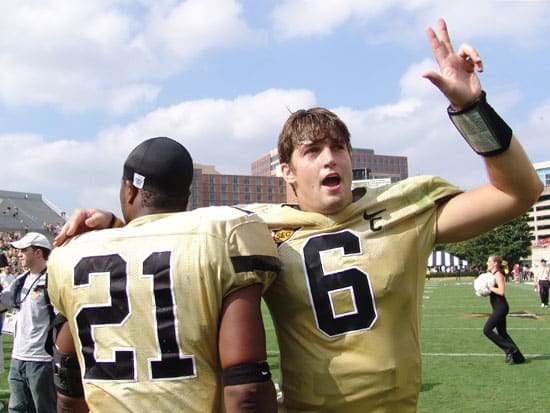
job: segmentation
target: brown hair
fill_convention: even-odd
[[[350,133],[344,122],[335,114],[327,109],[319,107],[315,107],[307,110],[299,110],[292,113],[285,123],[279,136],[278,145],[278,150],[280,163],[289,163],[293,152],[297,147],[305,141],[309,140],[313,142],[321,141],[327,138],[343,142],[351,153]]]
[[[42,257],[46,262],[48,259],[51,251],[49,249],[42,247],[31,245],[30,247],[34,250],[40,250],[42,253]]]
[[[492,260],[496,263],[497,266],[499,271],[503,269],[502,267],[503,257],[501,256],[491,256]]]

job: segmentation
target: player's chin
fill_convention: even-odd
[[[325,197],[319,207],[319,212],[326,214],[333,214],[338,212],[345,208],[345,207],[351,203],[351,199],[344,196],[338,195],[334,195]]]

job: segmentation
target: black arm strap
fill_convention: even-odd
[[[65,353],[60,351],[54,346],[54,383],[58,392],[68,397],[77,398],[83,397],[84,393],[81,375],[81,372],[76,353]]]
[[[247,363],[234,366],[223,369],[223,385],[228,386],[251,383],[265,382],[271,380],[271,375],[269,366],[267,362],[263,361],[264,362],[252,363]]]

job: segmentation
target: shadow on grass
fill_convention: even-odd
[[[426,392],[431,390],[437,386],[441,385],[441,383],[422,383],[421,386],[421,392]]]

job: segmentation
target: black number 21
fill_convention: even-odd
[[[86,257],[81,259],[74,269],[74,285],[81,287],[89,286],[91,273],[109,273],[109,287],[110,305],[85,306],[75,316],[81,343],[85,367],[84,378],[91,380],[136,380],[136,349],[114,350],[114,361],[97,361],[95,355],[95,344],[92,330],[92,326],[122,326],[130,314],[130,306],[127,291],[128,275],[126,270],[127,264],[119,254],[102,256]],[[181,357],[176,331],[174,298],[171,286],[170,252],[157,252],[150,254],[143,262],[142,277],[152,277],[157,339],[161,357],[157,360],[149,360],[149,369],[152,379],[175,379],[195,376],[195,363],[193,355]]]

